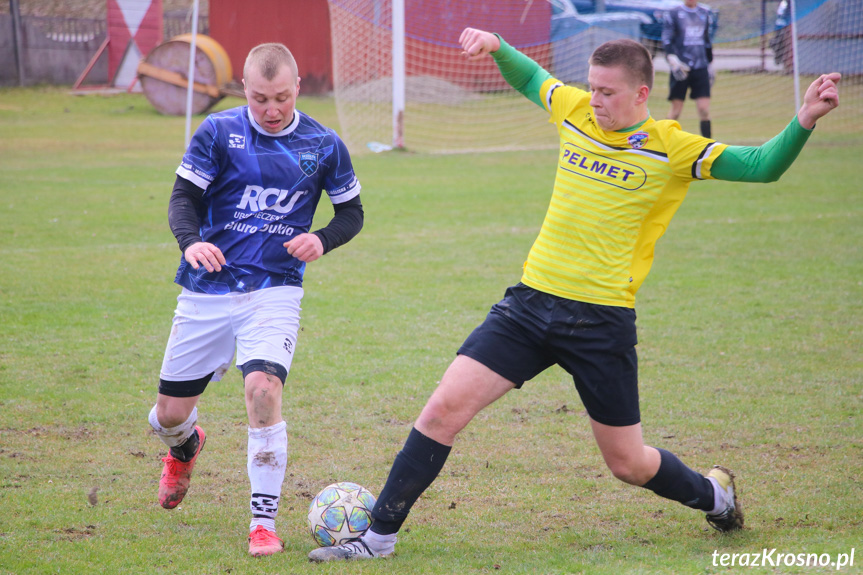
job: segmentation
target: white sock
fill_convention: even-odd
[[[726,494],[716,479],[712,477],[706,478],[712,483],[714,490],[714,509],[707,514],[711,515],[716,515],[725,510],[726,506],[725,496]]]
[[[165,445],[169,447],[175,447],[182,444],[194,433],[197,420],[197,409],[195,406],[186,421],[177,426],[168,428],[162,426],[159,422],[157,416],[155,404],[148,417],[149,422],[156,433]]]
[[[390,555],[394,550],[395,543],[397,542],[397,534],[385,534],[387,535],[378,534],[369,529],[365,533],[362,538],[363,540],[374,553],[380,555]]]
[[[250,534],[256,527],[260,526],[267,530],[275,533],[275,519],[267,519],[263,518],[253,517],[250,526]]]
[[[250,508],[253,517],[250,526],[250,532],[260,525],[271,531],[275,531],[275,519],[278,512],[278,506],[287,463],[287,450],[288,446],[286,428],[286,422],[282,421],[276,425],[264,428],[248,428],[248,455],[247,468],[251,486]]]

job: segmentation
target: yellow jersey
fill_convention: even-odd
[[[633,308],[637,291],[651,269],[656,241],[662,236],[686,194],[690,181],[710,178],[711,165],[727,146],[683,131],[677,121],[649,119],[632,131],[605,132],[596,124],[588,92],[550,78],[543,83],[540,96],[559,134],[560,148],[553,193],[545,219],[524,265],[522,282],[535,289],[569,299],[604,305]]]

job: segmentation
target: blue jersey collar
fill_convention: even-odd
[[[248,105],[246,106],[247,116],[250,123],[254,129],[262,135],[272,137],[281,137],[292,133],[298,126],[300,118],[300,112],[295,109],[292,122],[284,129],[277,133],[271,133],[262,128],[255,120]]]

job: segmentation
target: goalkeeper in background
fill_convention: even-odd
[[[682,130],[676,121],[654,120],[646,107],[654,76],[651,55],[638,41],[614,40],[597,47],[589,60],[588,91],[562,84],[539,65],[494,34],[467,27],[459,40],[466,56],[472,60],[492,55],[506,82],[547,113],[559,134],[560,148],[549,209],[523,269],[521,280],[492,308],[483,323],[470,334],[422,410],[395,460],[372,513],[374,523],[360,539],[339,546],[314,549],[309,556],[312,561],[376,558],[393,553],[397,535],[415,502],[440,474],[458,433],[484,408],[556,363],[572,376],[603,459],[616,478],[704,513],[709,524],[722,533],[743,528],[743,513],[735,493],[734,473],[716,465],[705,476],[689,467],[669,451],[643,444],[637,377],[635,295],[651,269],[655,247],[694,180],[714,179],[754,182],[774,182],[789,168],[809,137],[817,120],[839,105],[838,73],[822,75],[809,86],[798,114],[779,135],[759,147],[728,146]],[[512,138],[518,138],[518,126],[512,126]]]
[[[713,17],[709,9],[698,5],[697,0],[685,0],[682,5],[665,13],[663,20],[662,43],[670,69],[670,87],[668,100],[672,103],[667,118],[677,121],[682,111],[687,90],[695,101],[700,123],[701,135],[707,138],[711,138],[710,101],[710,93],[715,77],[712,64],[713,56],[709,32],[713,24]]]

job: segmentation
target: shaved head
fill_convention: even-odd
[[[295,59],[287,47],[279,43],[265,43],[257,46],[250,51],[247,57],[244,67],[244,77],[248,77],[252,69],[256,70],[265,80],[273,80],[283,66],[288,66],[294,78],[298,77],[298,68]]]

